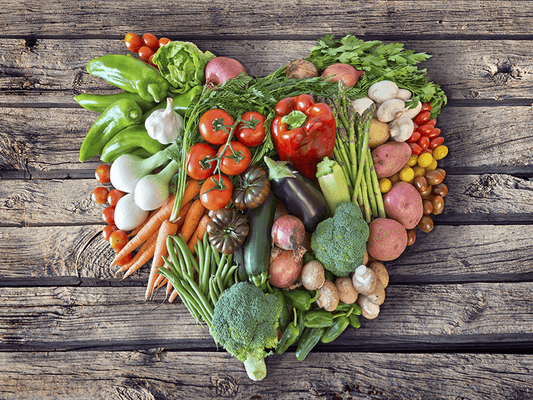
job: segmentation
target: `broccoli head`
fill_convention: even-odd
[[[358,205],[353,202],[343,202],[336,208],[334,216],[319,223],[316,229],[312,235],[311,243],[311,247],[314,252],[317,259],[323,264],[324,268],[330,271],[336,276],[343,277],[347,276],[354,271],[356,267],[362,264],[369,234],[369,228]]]
[[[266,366],[263,359],[272,352],[265,350],[276,348],[278,341],[277,329],[282,308],[282,304],[275,295],[265,293],[258,287],[247,282],[241,282],[233,285],[222,293],[215,305],[210,332],[216,343],[222,345],[224,349],[244,363],[249,377],[254,380],[262,380],[266,375]]]

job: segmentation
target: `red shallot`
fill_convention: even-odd
[[[280,288],[289,288],[298,278],[302,269],[302,259],[296,260],[293,252],[289,250],[284,250],[270,263],[268,271],[269,277],[270,275],[269,281],[271,285]]]
[[[305,228],[303,222],[298,217],[288,214],[276,219],[272,227],[271,234],[272,240],[275,245],[285,250],[292,250],[297,258],[301,257],[305,251],[303,244],[305,240]]]
[[[206,84],[209,88],[213,88],[230,79],[236,78],[241,73],[247,74],[243,65],[238,61],[234,59],[220,56],[211,59],[207,64],[205,68]]]

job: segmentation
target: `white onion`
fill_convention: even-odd
[[[149,213],[140,209],[135,203],[134,196],[132,192],[119,199],[116,205],[114,217],[115,223],[118,229],[128,231],[136,228],[145,221]]]

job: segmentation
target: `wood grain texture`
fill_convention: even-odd
[[[137,4],[133,9],[128,2],[85,1],[67,2],[56,0],[44,3],[33,0],[20,3],[2,0],[0,4],[2,10],[0,28],[11,35],[27,36],[29,31],[35,36],[123,36],[126,31],[135,30],[140,33],[149,32],[174,36],[221,37],[314,37],[319,32],[341,34],[357,32],[361,35],[381,36],[385,33],[408,36],[428,36],[445,35],[449,38],[482,35],[489,37],[501,35],[527,35],[533,33],[530,21],[532,12],[530,3],[526,1],[513,1],[499,2],[497,7],[493,1],[472,1],[464,0],[419,2],[414,0],[406,1],[367,0],[354,2],[347,0],[326,0],[318,4],[307,0],[272,4],[268,1],[262,0],[251,3],[235,1],[181,1],[178,8],[151,2]],[[236,16],[246,23],[236,23]]]
[[[77,108],[46,109],[42,108],[4,108],[0,118],[0,178],[50,178],[81,177],[90,178],[94,177],[94,169],[101,163],[97,157],[83,163],[78,162],[79,149],[84,138],[97,116],[96,113]],[[524,174],[529,176],[533,175],[533,148],[530,144],[533,137],[530,127],[533,111],[531,107],[522,106],[510,107],[445,107],[436,122],[449,149],[449,155],[438,163],[450,174],[480,174],[491,173]]]
[[[193,348],[214,350],[215,346],[207,328],[200,328],[183,305],[162,302],[163,293],[154,301],[144,301],[144,287],[32,287],[30,297],[28,288],[7,288],[0,291],[3,313],[0,317],[0,349],[55,351],[73,349],[138,349],[156,347],[185,350]],[[533,332],[531,328],[533,321],[533,283],[521,282],[517,283],[481,283],[436,285],[389,285],[386,290],[386,298],[378,318],[369,321],[361,317],[361,329],[347,329],[334,343],[317,345],[316,350],[321,351],[467,351],[495,349],[509,351],[522,349],[527,352],[533,348]]]
[[[20,399],[20,392],[35,400],[53,399],[64,400],[75,398],[79,400],[148,400],[237,398],[242,399],[312,400],[333,399],[340,400],[361,399],[372,400],[395,399],[415,400],[438,399],[498,400],[505,399],[526,399],[531,397],[532,375],[533,364],[529,355],[481,354],[445,354],[313,353],[303,362],[298,362],[292,353],[267,358],[268,376],[261,382],[252,382],[246,376],[241,362],[222,351],[215,353],[191,352],[174,352],[163,349],[152,349],[145,351],[128,352],[82,351],[55,353],[0,352],[0,378],[3,382],[0,396],[6,400]]]
[[[122,40],[107,40],[104,48],[101,40],[81,39],[66,40],[40,39],[32,41],[24,39],[0,39],[0,104],[7,105],[15,103],[30,105],[36,104],[75,105],[74,95],[84,92],[106,94],[114,89],[102,80],[91,76],[84,71],[90,59],[109,54],[125,54],[127,51]],[[428,70],[428,78],[442,86],[450,100],[530,100],[533,96],[533,62],[530,55],[533,51],[533,43],[525,40],[496,40],[492,41],[470,40],[434,40],[414,41],[408,36],[401,39],[407,49],[432,55],[430,59],[418,65]],[[251,76],[265,76],[295,59],[307,56],[311,48],[316,44],[316,40],[213,40],[194,39],[200,49],[240,60]],[[386,37],[378,38],[387,43]]]

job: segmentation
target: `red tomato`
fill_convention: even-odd
[[[431,115],[429,111],[421,111],[415,118],[413,121],[415,124],[419,125],[419,126],[424,124],[430,119],[430,115]]]
[[[431,125],[427,124],[425,124],[418,127],[420,128],[416,129],[424,136],[428,136],[432,133],[435,128]]]
[[[423,149],[416,143],[409,143],[407,144],[411,147],[412,153],[412,154],[417,155],[419,155],[422,151]]]
[[[116,262],[116,265],[119,266],[123,266],[130,262],[132,258],[132,254],[130,253],[129,253],[121,259]]]
[[[150,58],[154,53],[154,52],[150,47],[146,46],[143,46],[139,49],[138,54],[139,56],[142,61],[148,62]]]
[[[427,136],[423,136],[418,140],[417,144],[421,147],[422,150],[426,150],[429,146],[430,142],[429,138]]]
[[[434,149],[443,144],[444,142],[444,138],[442,137],[436,137],[430,140],[429,148],[431,149]]]
[[[105,184],[110,182],[110,166],[106,164],[101,164],[103,165],[98,166],[95,171],[95,176],[98,182]]]
[[[266,136],[265,128],[264,124],[266,119],[267,118],[258,112],[252,111],[243,114],[241,118],[245,121],[249,121],[253,126],[254,122],[256,124],[255,128],[251,127],[247,127],[245,124],[241,123],[237,126],[236,131],[236,137],[240,142],[249,147],[253,147],[263,143]]]
[[[440,135],[441,131],[439,128],[435,128],[429,135],[427,135],[430,139],[435,138]]]
[[[116,230],[111,233],[109,240],[110,243],[112,248],[118,250],[122,249],[128,242],[128,237],[127,233],[123,230]]]
[[[222,125],[232,126],[235,121],[226,111],[219,109],[212,109],[203,114],[199,122],[199,129],[202,136],[206,141],[212,144],[219,145],[225,144],[229,135],[229,127],[225,127]]]
[[[105,208],[102,214],[102,215],[104,222],[108,223],[109,224],[114,224],[114,216],[115,208],[110,206],[110,207]]]
[[[231,200],[232,196],[232,184],[229,178],[224,175],[220,175],[216,174],[206,179],[202,185],[200,192],[200,202],[209,210],[215,211],[227,206]]]
[[[103,230],[102,232],[104,240],[109,241],[112,232],[113,232],[118,229],[115,224],[108,224]]]
[[[409,137],[408,142],[412,142],[413,143],[417,142],[420,138],[421,136],[420,132],[419,132],[415,130],[411,136]]]
[[[165,45],[171,42],[171,40],[165,37],[163,37],[159,39],[159,45],[160,47]]]
[[[225,150],[222,158],[220,164],[220,170],[225,174],[232,176],[237,175],[245,171],[248,167],[251,161],[251,154],[249,150],[245,145],[240,142],[236,141],[231,141],[230,145],[233,149],[233,153],[229,145]],[[220,155],[225,146],[221,146],[221,147],[216,155]],[[236,159],[230,158],[235,157]]]
[[[93,190],[91,197],[92,201],[96,203],[97,204],[103,204],[107,201],[107,197],[109,192],[107,188],[103,187],[98,187]]]
[[[422,106],[421,111],[430,111],[432,108],[431,104],[428,102],[424,102],[426,103],[422,103]]]
[[[151,55],[148,60],[148,63],[152,66],[156,68],[160,68],[155,64],[153,62],[153,58],[155,54],[155,53]]]
[[[107,197],[107,201],[110,206],[115,207],[119,199],[125,195],[125,193],[117,189],[112,189],[109,193]]]
[[[145,33],[142,37],[142,40],[145,46],[147,46],[153,50],[155,53],[159,47],[159,40],[153,34],[149,33]]]
[[[134,52],[132,53],[137,53],[141,47],[142,47],[143,43],[142,39],[137,35],[134,33],[127,33],[125,36],[124,40],[125,44],[129,51]]]
[[[429,120],[425,123],[433,126],[437,125],[436,124],[436,119],[431,119]]]
[[[216,166],[216,159],[208,163],[201,163],[207,157],[211,158],[216,156],[216,150],[210,145],[206,143],[197,143],[190,148],[188,154],[189,159],[187,167],[187,174],[192,178],[198,180],[203,180],[211,176]]]

